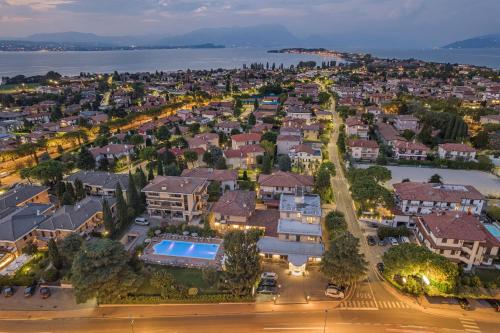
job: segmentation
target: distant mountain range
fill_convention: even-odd
[[[385,45],[397,45],[397,47],[413,47],[417,45],[408,45],[396,37],[388,35],[378,35],[368,31],[362,31],[347,33],[328,33],[311,35],[301,38],[294,35],[285,27],[281,25],[254,25],[256,26],[238,27],[206,28],[198,29],[188,33],[170,36],[163,34],[131,36],[103,36],[90,33],[75,32],[41,33],[22,38],[0,38],[0,50],[36,50],[40,49],[61,50],[98,50],[121,49],[165,48],[186,47],[254,47],[277,48],[301,47],[310,48],[341,48],[345,49],[366,48],[379,48]],[[444,48],[489,48],[500,47],[500,34],[477,37],[457,42],[444,46]]]
[[[130,36],[102,36],[91,33],[74,32],[44,33],[35,34],[24,38],[4,38],[2,46],[8,42],[23,45],[40,46],[44,44],[51,45],[56,45],[64,49],[78,49],[141,48],[161,48],[214,45],[218,47],[222,46],[231,47],[261,47],[294,46],[303,42],[284,27],[279,25],[259,25],[247,27],[233,27],[200,29],[184,34],[174,36],[156,35]]]
[[[469,48],[500,48],[500,34],[492,34],[488,35],[480,36],[459,41],[443,46],[443,48],[447,48],[451,49],[462,48],[466,49]]]

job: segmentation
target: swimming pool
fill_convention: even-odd
[[[484,224],[484,225],[489,232],[496,238],[500,238],[500,228],[495,224]]]
[[[153,246],[154,254],[160,255],[181,257],[214,260],[217,254],[219,248],[219,244],[203,243],[199,243],[182,241],[166,240],[162,240],[161,242]]]

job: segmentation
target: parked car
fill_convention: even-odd
[[[341,286],[339,286],[332,284],[328,284],[325,290],[325,296],[333,298],[337,298],[340,299],[345,297],[345,292],[346,288]]]
[[[378,245],[381,246],[385,246],[386,244],[386,243],[385,239],[379,239]]]
[[[14,295],[15,291],[14,287],[10,286],[5,286],[3,289],[3,293],[5,298],[10,297]]]
[[[473,311],[474,309],[474,308],[470,302],[465,298],[458,298],[458,303],[460,304],[461,308],[467,311]]]
[[[49,287],[41,287],[39,293],[40,291],[40,294],[43,300],[44,299],[49,298],[51,296],[51,292]]]
[[[367,242],[369,246],[375,246],[377,244],[376,240],[374,236],[368,235],[367,238]]]
[[[389,243],[391,246],[395,246],[399,245],[399,244],[396,238],[392,237],[389,237]]]
[[[34,284],[30,286],[27,286],[24,290],[24,295],[25,297],[29,297],[33,296],[36,290],[36,285]]]
[[[278,277],[277,273],[273,272],[263,272],[261,275],[261,279],[272,279],[277,280],[278,278]]]
[[[149,221],[146,218],[142,217],[138,217],[136,218],[135,219],[135,224],[140,225],[147,226],[149,225]]]
[[[276,286],[259,286],[257,289],[257,294],[268,295],[277,295],[278,293],[278,287]]]
[[[401,244],[406,243],[410,243],[410,239],[409,238],[405,236],[401,236],[400,238],[400,242]]]
[[[384,272],[385,267],[384,263],[380,262],[376,264],[376,266],[379,272],[382,273]]]
[[[265,278],[267,279],[262,279],[259,284],[259,286],[277,286],[277,280],[269,278]]]

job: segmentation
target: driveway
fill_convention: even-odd
[[[137,246],[143,243],[147,236],[148,230],[152,227],[160,226],[162,221],[158,218],[150,217],[146,214],[144,214],[139,217],[144,217],[150,222],[150,226],[145,226],[132,223],[129,228],[120,241],[124,246],[127,251],[131,251]]]
[[[287,275],[288,264],[268,263],[263,263],[263,271],[271,271],[278,274],[278,283],[281,287],[279,292],[280,296],[275,303],[279,304],[302,303],[307,303],[307,296],[309,296],[311,301],[330,301],[334,300],[324,295],[325,287],[327,284],[327,279],[320,273],[316,267],[308,268],[308,274],[305,276],[297,276]],[[269,297],[261,297],[257,297],[257,301],[262,301],[269,300]]]

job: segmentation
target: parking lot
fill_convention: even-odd
[[[263,270],[269,272],[274,272],[278,274],[279,296],[276,301],[277,304],[303,303],[307,303],[307,295],[310,301],[331,301],[335,299],[325,296],[325,288],[328,282],[326,278],[319,272],[317,267],[308,267],[308,274],[305,276],[294,276],[287,274],[288,264],[282,263],[264,263]],[[256,301],[269,301],[272,297],[259,295]]]
[[[95,307],[95,302],[91,301],[81,304],[76,304],[73,289],[56,287],[50,287],[51,295],[48,299],[41,299],[39,292],[39,288],[37,288],[34,295],[30,297],[24,297],[24,287],[16,287],[16,293],[12,296],[7,298],[2,295],[0,297],[0,311],[4,311],[11,310],[9,311],[24,310],[28,311],[43,310],[47,311],[50,310],[70,310]]]

